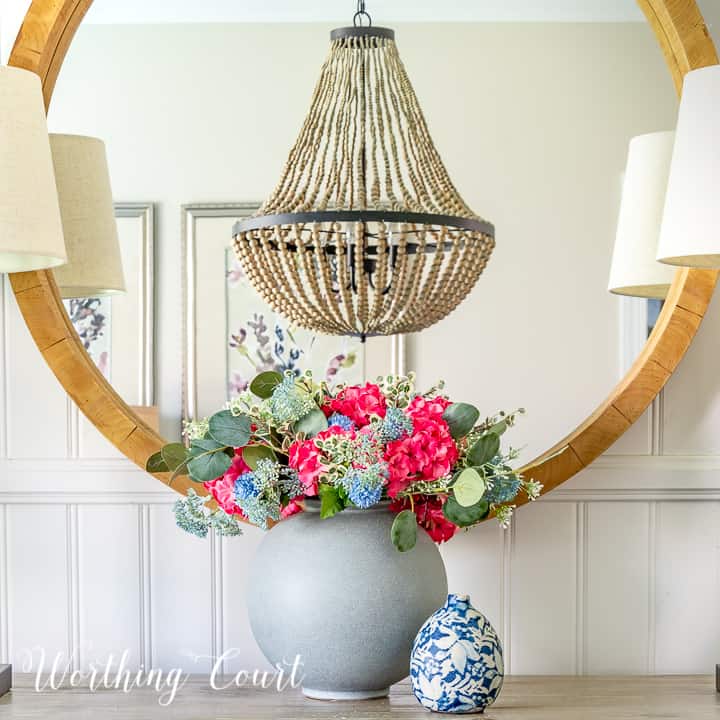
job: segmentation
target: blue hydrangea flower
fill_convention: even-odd
[[[344,430],[351,430],[355,428],[355,424],[350,418],[343,414],[336,412],[329,416],[328,421],[328,426],[337,426]]]
[[[300,494],[297,472],[281,467],[278,462],[269,458],[263,458],[258,461],[255,468],[252,472],[247,472],[238,477],[235,483],[235,499],[237,503],[247,516],[250,522],[264,529],[267,529],[267,518],[278,520],[280,516],[282,493],[294,497]]]
[[[492,479],[492,487],[485,497],[489,502],[497,504],[510,502],[516,497],[521,487],[521,482],[515,475],[509,476],[500,476]]]
[[[366,509],[376,504],[380,501],[382,494],[383,486],[381,485],[375,487],[365,484],[358,480],[355,480],[350,487],[349,496],[350,500],[357,506],[361,508]]]
[[[399,408],[388,408],[380,429],[380,434],[383,441],[388,442],[398,440],[410,434],[413,429],[412,419],[408,416]]]
[[[234,488],[235,497],[237,502],[242,506],[242,503],[250,498],[257,497],[260,491],[256,483],[256,479],[253,472],[245,472],[237,478]]]
[[[364,469],[352,469],[339,483],[347,490],[349,499],[358,507],[365,509],[377,504],[381,499],[388,472],[386,463],[376,463]]]

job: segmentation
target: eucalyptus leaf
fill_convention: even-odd
[[[182,443],[174,443],[164,446],[161,451],[162,457],[170,471],[174,471],[188,459],[188,451]]]
[[[489,432],[478,439],[476,443],[470,448],[467,455],[468,461],[471,465],[480,467],[491,461],[497,455],[500,448],[500,436],[492,432]]]
[[[486,490],[486,482],[480,473],[474,468],[465,468],[458,476],[453,485],[453,492],[458,504],[465,508],[473,506],[481,500]]]
[[[443,513],[445,518],[459,527],[468,527],[477,523],[486,518],[489,513],[489,504],[486,500],[482,500],[469,507],[463,507],[453,496],[449,496],[443,506]]]
[[[209,433],[212,439],[224,445],[236,448],[245,446],[249,441],[251,429],[251,423],[249,417],[242,415],[235,415],[229,410],[224,410],[212,416],[209,421]]]
[[[146,463],[146,471],[150,473],[156,473],[169,472],[169,469],[165,461],[162,456],[162,452],[160,450],[149,457]]]
[[[261,373],[254,378],[250,384],[249,388],[251,392],[261,399],[265,399],[270,398],[275,388],[283,382],[283,377],[280,373],[273,371],[267,371]]]
[[[489,428],[489,432],[501,436],[504,434],[508,427],[507,421],[503,419],[493,425]]]
[[[189,474],[188,465],[192,457],[188,455],[188,458],[175,469],[172,474],[169,483],[171,486],[175,479],[181,476],[185,476]]]
[[[317,407],[301,418],[294,424],[293,429],[295,433],[302,433],[309,438],[313,437],[322,431],[328,428],[328,424],[327,419],[324,413],[320,408]]]
[[[333,486],[324,483],[320,485],[318,490],[321,502],[321,506],[320,515],[321,519],[327,519],[342,511],[345,507],[341,499],[337,489]]]
[[[394,546],[401,552],[406,552],[410,550],[415,546],[417,539],[417,520],[415,514],[412,510],[407,509],[396,515],[391,528],[391,539]]]
[[[217,442],[211,438],[205,438],[203,439],[197,439],[192,441],[190,446],[189,453],[191,459],[205,453],[226,448],[226,444]]]
[[[230,467],[232,460],[223,450],[216,450],[207,452],[196,457],[188,463],[188,469],[191,479],[196,482],[207,482],[215,479],[223,475]]]
[[[456,440],[464,437],[473,429],[479,418],[480,414],[477,408],[467,403],[453,403],[447,407],[442,416],[448,425],[452,436]]]
[[[255,470],[259,460],[266,459],[276,460],[277,457],[273,449],[265,445],[249,445],[243,448],[242,455],[244,462],[253,470]]]

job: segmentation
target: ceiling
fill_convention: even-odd
[[[231,22],[333,22],[347,23],[352,17],[356,4],[354,0],[189,0],[95,0],[87,16],[87,22],[98,23]],[[402,21],[432,22],[483,21],[571,22],[610,22],[639,21],[643,18],[634,0],[367,0],[367,9],[378,24]]]

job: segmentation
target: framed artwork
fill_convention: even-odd
[[[184,372],[184,414],[186,418],[200,418],[211,414],[244,389],[255,374],[264,370],[291,371],[310,369],[314,376],[331,382],[356,383],[391,371],[397,343],[390,338],[371,338],[364,344],[357,338],[321,335],[295,327],[268,306],[248,281],[232,249],[232,229],[234,222],[255,212],[259,205],[255,203],[227,203],[223,204],[189,204],[182,207],[184,274],[184,325],[185,345]]]
[[[108,296],[69,299],[64,301],[69,316],[87,352],[104,375],[126,402],[136,406],[151,406],[154,401],[154,205],[150,203],[115,203],[115,210],[126,289],[125,293]]]

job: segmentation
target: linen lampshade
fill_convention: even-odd
[[[720,267],[720,66],[715,65],[690,72],[685,78],[681,102],[657,258],[661,262],[673,265],[697,267]]]
[[[673,148],[674,133],[669,131],[647,134],[633,138],[630,143],[624,180],[618,225],[609,281],[609,289],[612,293],[649,298],[665,298],[674,276],[674,269],[657,262],[656,257],[669,171]]]
[[[40,79],[36,74],[19,68],[0,66],[0,272],[15,272],[35,270],[58,266],[67,260],[49,141]]]
[[[117,228],[114,212],[108,167],[104,143],[96,138],[75,135],[51,134],[50,139],[68,259],[68,264],[55,270],[55,278],[62,297],[67,298],[114,294],[125,290]]]

